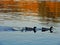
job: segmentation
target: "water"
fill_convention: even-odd
[[[52,21],[45,21],[43,20],[41,21],[42,18],[38,16],[34,16],[30,15],[31,16],[21,15],[23,14],[19,15],[18,13],[0,13],[0,25],[3,26],[18,27],[34,27],[34,26],[38,27],[42,27],[43,26],[48,27],[52,26],[56,27],[60,26],[59,24]]]
[[[35,33],[32,32],[34,31],[30,32],[25,32],[23,33],[19,31],[11,32],[13,31],[9,32],[11,31],[6,32],[8,31],[4,32],[6,31],[0,32],[0,45],[41,45],[39,44],[44,45],[60,45],[60,23],[56,23],[52,22],[52,21],[48,23],[45,21],[41,22],[40,20],[41,18],[37,16],[28,16],[20,15],[6,14],[2,13],[1,15],[0,13],[0,26],[4,26],[15,27],[26,27],[26,26],[30,27],[34,27],[35,26],[39,28],[44,27],[42,26],[47,27],[54,26],[54,33],[49,33],[49,31],[45,32],[38,31]]]

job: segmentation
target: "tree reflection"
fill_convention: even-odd
[[[41,18],[42,16],[42,20],[45,21],[50,22],[48,21],[56,22],[60,22],[60,20],[57,19],[60,19],[60,18],[58,18],[60,14],[59,15],[58,9],[55,2],[51,3],[55,5],[52,5],[56,8],[52,9],[51,8],[49,5],[47,5],[46,1],[41,1],[43,2],[39,3],[39,11],[38,9],[39,13],[38,13]],[[52,10],[54,11],[51,11]]]

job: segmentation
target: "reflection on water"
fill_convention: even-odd
[[[42,17],[39,17],[39,16],[26,16],[26,15],[11,14],[11,13],[0,13],[0,26],[1,24],[5,24],[6,25],[8,23],[8,21],[13,21],[13,22],[11,22],[10,24],[12,23],[16,23],[16,21],[20,21],[20,23],[22,23],[22,21],[33,22],[32,24],[30,24],[31,26],[33,23],[38,23],[42,25],[46,25],[46,26],[58,26],[57,23],[59,23],[59,22],[56,22],[57,20],[55,22],[53,19],[49,18],[48,19],[47,18],[44,18],[44,19]],[[58,19],[60,21],[60,18]],[[13,21],[13,20],[16,20],[16,21]],[[6,21],[7,21],[7,22]],[[25,23],[26,24],[26,23]],[[29,23],[28,23],[29,24]],[[14,26],[15,26],[15,25]]]

